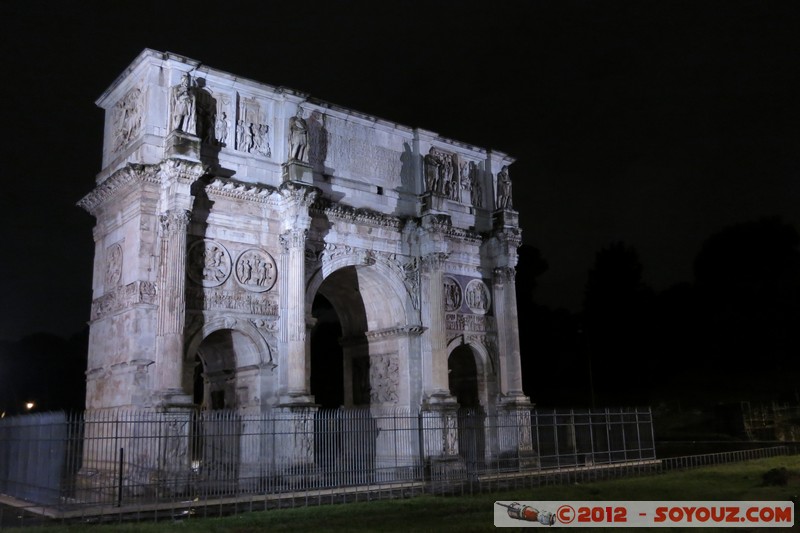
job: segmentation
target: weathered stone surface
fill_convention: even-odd
[[[334,306],[342,326],[346,406],[359,403],[427,409],[448,421],[440,450],[428,450],[433,455],[451,456],[458,450],[450,427],[458,397],[448,383],[449,354],[466,344],[476,360],[476,396],[486,412],[528,402],[520,387],[519,345],[514,280],[520,231],[512,206],[509,155],[475,147],[313,99],[306,94],[247,80],[174,54],[145,50],[96,102],[106,111],[103,163],[95,188],[79,204],[97,219],[87,398],[87,409],[123,407],[172,409],[181,398],[207,409],[228,408],[250,413],[299,412],[315,405],[310,383],[309,333],[316,326],[310,311],[316,294],[323,294]]]

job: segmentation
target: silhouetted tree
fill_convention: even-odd
[[[646,403],[649,399],[646,393],[653,379],[649,338],[651,304],[653,292],[642,280],[643,268],[635,248],[617,241],[600,250],[596,255],[594,266],[590,269],[585,290],[582,325],[584,345],[592,370],[593,384],[597,402],[620,404]]]
[[[535,294],[539,278],[550,268],[539,249],[530,245],[524,245],[519,248],[516,282],[522,370],[523,389],[537,405],[551,407],[584,407],[589,405],[589,381],[585,366],[578,360],[581,356],[578,333],[579,327],[577,315],[565,309],[553,309],[536,303]]]
[[[775,216],[728,226],[707,239],[695,260],[694,267],[699,304],[702,310],[706,372],[712,372],[725,380],[729,389],[733,382],[741,394],[776,393],[781,390],[792,397],[800,381],[800,338],[797,333],[800,326],[800,235],[795,228]]]

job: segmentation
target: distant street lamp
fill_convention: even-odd
[[[35,403],[32,401],[28,401],[27,403],[26,401],[25,407],[27,411],[31,411],[35,406]]]

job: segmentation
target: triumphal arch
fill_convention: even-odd
[[[441,442],[426,451],[430,456],[453,454],[458,440],[449,436],[457,407],[474,407],[490,413],[527,409],[531,405],[522,390],[514,272],[521,235],[511,193],[511,157],[314,99],[307,94],[238,77],[175,54],[144,50],[96,102],[105,112],[102,166],[94,189],[78,203],[96,218],[86,409],[88,413],[117,409],[146,409],[167,413],[222,409],[248,414],[283,413],[299,422],[320,406],[409,407],[443,421]]]

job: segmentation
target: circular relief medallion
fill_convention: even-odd
[[[205,239],[194,242],[190,247],[188,253],[188,275],[191,280],[205,287],[215,287],[224,283],[230,275],[232,262],[229,254],[225,247],[221,244],[209,239]]]
[[[277,275],[277,270],[275,261],[266,251],[258,249],[249,249],[242,252],[238,257],[236,261],[235,278],[239,284],[247,290],[255,292],[263,292],[267,291],[273,287],[275,283]]]
[[[443,279],[445,308],[446,312],[451,312],[456,311],[461,307],[462,301],[462,289],[458,282],[453,278],[445,275]]]
[[[473,313],[482,315],[487,313],[489,309],[491,301],[489,290],[485,283],[481,280],[477,279],[472,279],[467,285],[465,291],[465,296],[466,304]]]

